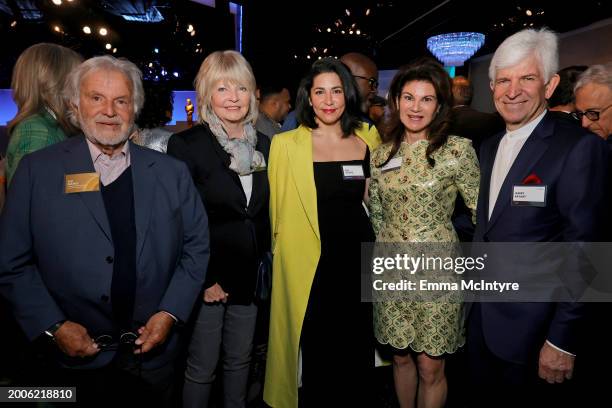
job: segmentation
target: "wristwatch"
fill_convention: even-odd
[[[55,334],[60,327],[67,321],[65,320],[61,320],[54,324],[46,330],[45,331],[44,333],[48,336],[53,339],[55,338]]]

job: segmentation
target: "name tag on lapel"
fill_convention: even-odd
[[[66,174],[64,182],[64,191],[66,194],[86,192],[92,192],[100,190],[100,178],[99,174],[94,172],[95,173],[86,173]]]
[[[364,171],[362,165],[342,165],[343,177],[344,180],[360,180],[365,179],[365,176]]]
[[[392,159],[386,164],[381,168],[381,172],[384,173],[390,171],[396,170],[400,168],[403,161],[403,157],[401,155],[400,157],[396,157]]]
[[[514,185],[512,195],[512,205],[519,206],[527,206],[546,207],[546,186],[540,186],[542,185],[534,186],[518,185]]]

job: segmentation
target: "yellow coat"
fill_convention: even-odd
[[[264,399],[271,407],[286,408],[298,407],[298,359],[300,335],[309,297],[310,290],[319,260],[321,249],[318,221],[316,191],[313,168],[311,129],[301,126],[297,129],[274,136],[270,151],[268,172],[270,184],[270,215],[272,227],[273,277],[269,342],[264,395]],[[371,152],[380,144],[380,137],[375,127],[364,123],[355,133],[367,144]]]

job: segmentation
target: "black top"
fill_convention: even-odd
[[[360,302],[360,266],[361,242],[373,242],[375,238],[369,219],[362,203],[366,186],[365,178],[369,178],[369,149],[364,160],[358,160],[331,162],[314,162],[314,175],[317,194],[317,207],[321,246],[321,254],[310,294],[306,320],[309,328],[323,324],[329,326],[326,330],[339,324],[336,315],[343,315],[344,308],[355,308]],[[362,166],[364,178],[359,179],[350,179],[345,177],[343,168],[347,166]],[[319,332],[319,328],[312,331]]]
[[[113,264],[113,273],[111,287],[112,308],[116,325],[119,330],[130,331],[134,329],[132,322],[136,284],[136,235],[133,188],[131,167],[128,167],[115,181],[106,186],[100,187],[111,231],[114,248],[114,257],[107,257],[106,261]]]
[[[210,235],[210,259],[204,288],[208,288],[218,282],[229,295],[228,302],[234,304],[249,304],[253,299],[257,268],[262,253],[270,250],[269,191],[267,171],[254,172],[252,194],[248,205],[238,174],[229,168],[230,158],[205,123],[171,136],[168,145],[168,153],[186,163],[205,207],[208,216]],[[270,142],[266,136],[258,132],[256,149],[263,154],[267,164]]]

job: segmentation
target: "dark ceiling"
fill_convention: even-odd
[[[459,0],[415,1],[397,0],[318,0],[294,1],[238,0],[244,7],[243,52],[252,64],[258,79],[282,79],[292,88],[314,59],[322,55],[340,55],[349,51],[359,51],[372,55],[381,69],[393,69],[420,55],[428,54],[425,43],[429,36],[451,31],[479,31],[487,36],[484,46],[475,56],[491,53],[504,37],[522,28],[547,26],[558,32],[566,32],[612,16],[612,1],[584,0],[577,2],[511,0],[482,2]],[[230,14],[227,0],[216,0],[216,9],[189,1],[120,0],[116,1],[66,0],[58,7],[50,0],[0,0],[0,89],[9,86],[12,67],[19,53],[29,45],[42,41],[52,41],[71,47],[88,57],[118,49],[115,55],[126,57],[137,63],[147,76],[170,82],[173,89],[189,89],[201,61],[211,51],[235,47],[234,15]],[[111,32],[103,39],[95,32],[87,36],[81,29],[85,23],[93,28],[106,24]],[[121,14],[131,16],[164,19],[150,23],[128,21]],[[187,30],[189,24],[193,24],[196,34],[192,36]],[[107,42],[113,44],[110,51],[103,48]],[[60,32],[53,31],[56,24],[60,27]]]

